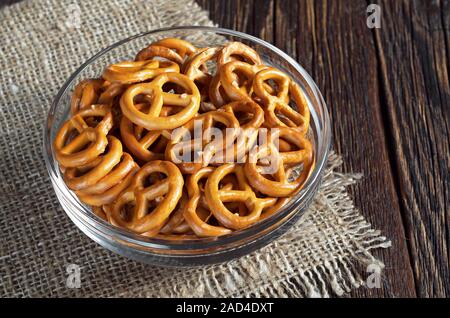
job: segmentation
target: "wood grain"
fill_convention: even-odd
[[[449,1],[382,1],[382,28],[376,31],[376,39],[382,74],[382,89],[386,104],[383,110],[387,116],[391,135],[390,146],[394,154],[394,162],[398,176],[402,210],[408,235],[409,249],[412,257],[418,297],[450,297],[449,214],[449,166],[450,97],[449,80]]]

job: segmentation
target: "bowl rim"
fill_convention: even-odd
[[[313,187],[319,181],[326,164],[331,144],[331,124],[327,106],[319,89],[311,77],[301,65],[286,53],[266,41],[245,33],[228,29],[208,26],[189,26],[185,25],[161,28],[136,34],[116,42],[101,50],[87,60],[72,73],[59,90],[51,104],[44,127],[43,145],[44,159],[53,187],[57,190],[70,195],[66,198],[76,211],[73,216],[80,219],[93,230],[102,232],[127,244],[160,251],[179,251],[208,250],[206,254],[220,253],[225,249],[230,249],[243,242],[248,245],[248,239],[258,240],[275,231],[295,215],[300,212],[299,209],[291,209],[293,205],[298,205],[312,195]],[[256,43],[272,51],[283,59],[301,75],[316,99],[322,108],[322,143],[317,145],[316,163],[313,171],[300,192],[277,213],[245,229],[235,231],[228,235],[217,238],[213,237],[179,241],[174,241],[156,238],[147,238],[128,230],[114,226],[94,214],[77,200],[74,193],[67,188],[60,175],[59,167],[55,158],[51,136],[53,116],[61,99],[77,76],[92,63],[108,52],[126,43],[136,39],[154,34],[171,31],[190,31],[188,30],[212,32],[221,35],[232,36]],[[187,257],[201,255],[203,254],[176,254],[177,258],[181,256]],[[170,254],[162,254],[166,256],[174,256]],[[214,248],[220,249],[214,252]]]

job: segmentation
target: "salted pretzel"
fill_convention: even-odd
[[[92,185],[75,192],[75,193],[82,202],[94,206],[99,206],[112,203],[118,196],[118,195],[130,185],[132,178],[139,168],[131,156],[127,153],[123,153],[120,163],[115,166],[113,170],[112,170],[102,178]]]
[[[130,152],[138,158],[146,162],[153,160],[164,159],[164,154],[168,141],[170,137],[170,133],[166,131],[162,131],[158,130],[148,131],[143,128],[132,123],[127,117],[123,116],[120,123],[120,130],[123,142]],[[173,107],[163,107],[160,114],[162,118],[167,116],[174,112]],[[140,111],[147,106],[143,103],[141,104],[137,104],[136,106]],[[164,143],[157,141],[162,139],[161,138],[165,139]]]
[[[186,61],[183,67],[182,72],[187,76],[193,81],[202,85],[208,85],[211,79],[212,75],[208,73],[206,68],[204,67],[207,62],[215,59],[220,49],[215,47],[210,48],[205,48],[198,51]]]
[[[216,105],[216,107],[220,107],[229,102],[229,100],[226,95],[226,93],[223,88],[221,84],[220,77],[220,72],[217,72],[211,79],[210,84],[209,82],[208,95],[209,99],[213,105]]]
[[[131,84],[150,80],[160,74],[168,72],[179,72],[179,64],[169,61],[147,60],[141,61],[125,61],[110,65],[103,71],[102,77],[107,81],[114,83]]]
[[[267,124],[271,127],[283,126],[298,127],[306,134],[309,126],[310,114],[308,105],[306,99],[299,86],[284,73],[274,68],[265,68],[257,73],[254,78],[253,85],[253,90],[256,96],[260,98],[265,107],[265,119]],[[266,83],[268,80],[274,81],[277,86],[275,94],[268,91]],[[289,106],[290,98],[291,95],[291,102],[294,102],[298,112]]]
[[[260,65],[252,65],[245,62],[239,61],[232,61],[221,66],[219,72],[220,76],[220,80],[221,86],[229,99],[233,101],[250,100],[251,98],[253,86],[253,80],[255,76],[259,71],[264,70],[268,66]]]
[[[177,54],[182,58],[188,57],[190,56],[197,51],[197,48],[189,42],[181,39],[175,38],[166,38],[153,43],[156,45],[168,48],[176,51]]]
[[[94,160],[84,165],[81,165],[77,167],[72,167],[65,170],[64,177],[65,183],[71,190],[80,190],[93,185],[108,174],[120,161],[123,153],[121,142],[116,138],[112,136],[108,136],[108,151],[103,155],[98,157]]]
[[[215,218],[222,224],[228,228],[237,230],[245,228],[259,221],[259,218],[263,209],[276,203],[276,198],[258,198],[246,179],[242,166],[235,164],[224,164],[211,173],[207,181],[205,188],[205,198]],[[219,189],[219,184],[222,179],[230,173],[234,173],[238,179],[239,189],[227,190],[223,190]],[[248,215],[241,216],[231,212],[225,205],[226,202],[243,202],[249,211]]]
[[[130,186],[124,191],[120,195],[111,206],[110,217],[115,224],[132,230],[138,233],[156,233],[160,230],[176,207],[182,195],[184,180],[177,166],[170,162],[166,161],[155,160],[144,165],[134,176]],[[145,184],[148,178],[151,174],[158,172],[164,174],[166,178],[150,185]],[[148,209],[150,201],[163,197],[158,204],[154,207],[152,211]],[[124,209],[127,210],[126,207],[129,207],[127,215],[123,215]]]
[[[267,143],[258,147],[257,151],[250,152],[248,159],[244,167],[245,174],[251,186],[255,189],[266,195],[273,197],[286,197],[291,195],[302,186],[311,172],[313,165],[313,153],[311,143],[304,137],[300,131],[290,128],[283,127],[275,129],[277,131],[271,135],[274,139],[276,134],[280,137],[288,138],[289,142],[294,144],[299,149],[292,151],[279,153],[272,139]],[[275,155],[277,168],[275,172],[270,174],[270,178],[262,173],[257,164],[259,159],[263,158],[268,155]],[[290,168],[295,165],[299,165],[303,165],[301,173],[293,180],[289,180],[289,176],[293,169],[286,170],[286,168]]]
[[[75,114],[80,110],[98,102],[99,92],[103,84],[103,80],[99,79],[87,79],[82,81],[76,85],[73,93],[71,99],[71,114]]]
[[[150,44],[150,45],[143,49],[136,55],[135,60],[137,61],[152,60],[150,59],[160,58],[177,63],[178,65],[182,65],[183,59],[176,51],[164,46],[154,44]]]
[[[194,117],[198,111],[200,102],[200,95],[196,86],[189,78],[182,74],[174,73],[163,73],[158,76],[149,83],[141,83],[130,86],[121,97],[120,104],[123,114],[135,124],[139,125],[149,130],[153,130],[174,129],[184,124]],[[142,112],[136,107],[134,99],[141,94],[145,94],[151,96],[151,105],[146,113]],[[177,113],[163,118],[159,116],[164,105],[177,106],[183,109]],[[163,86],[167,83],[173,83],[183,88],[187,92],[180,94],[171,93],[163,91]]]
[[[128,85],[117,82],[112,83],[105,80],[102,86],[102,91],[98,99],[98,103],[103,104],[105,104],[113,106],[113,103],[115,99],[119,96],[126,90],[127,86]]]
[[[231,61],[242,61],[248,64],[253,65],[261,65],[262,63],[261,59],[257,52],[250,47],[242,43],[238,42],[229,42],[222,48],[218,55],[217,60],[218,66],[221,67],[227,63]]]
[[[187,181],[187,185],[189,200],[184,211],[184,218],[196,235],[200,237],[217,236],[225,235],[231,233],[231,230],[224,227],[211,225],[206,222],[205,214],[201,211],[205,211],[200,205],[202,196],[204,195],[199,186],[199,181],[208,177],[215,169],[211,167],[204,167],[188,177]]]
[[[71,118],[63,124],[55,138],[54,143],[55,154],[56,158],[60,164],[65,167],[77,167],[86,164],[95,159],[103,152],[108,144],[107,135],[113,124],[113,117],[110,106],[104,105],[93,105],[84,108],[78,112]],[[87,124],[87,120],[95,117],[102,117],[101,121],[93,127]],[[74,136],[75,132],[78,135]]]
[[[215,155],[223,153],[229,145],[232,145],[239,132],[239,123],[232,113],[221,111],[212,111],[197,116],[179,129],[173,132],[165,152],[166,159],[176,163],[182,172],[186,174],[190,174],[195,172],[202,167],[207,165],[213,160]],[[223,139],[211,140],[212,129],[217,123],[231,129],[227,131],[221,130],[225,135]],[[180,153],[186,154],[187,153],[191,154],[193,152],[194,158],[190,157],[188,162],[184,161],[176,155]],[[192,136],[196,127],[202,128],[202,139]]]

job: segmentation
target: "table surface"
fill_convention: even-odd
[[[334,148],[344,159],[343,172],[363,172],[364,178],[350,190],[356,205],[372,225],[392,240],[392,248],[373,250],[373,254],[386,264],[381,289],[358,288],[349,295],[355,297],[450,297],[450,199],[450,154],[449,150],[450,112],[449,62],[450,56],[450,0],[388,0],[382,1],[314,0],[195,0],[210,14],[210,18],[220,26],[249,33],[270,42],[294,57],[313,77],[325,98],[332,118]],[[381,28],[368,28],[367,23],[367,5],[377,3],[381,9]],[[0,0],[0,7],[18,1],[14,0]]]

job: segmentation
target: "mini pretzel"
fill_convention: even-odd
[[[178,55],[182,58],[185,58],[186,56],[190,56],[197,51],[196,47],[190,43],[184,40],[176,38],[166,38],[153,43],[156,45],[169,48],[170,49],[175,50]]]
[[[109,150],[105,155],[97,157],[95,160],[84,165],[67,169],[64,174],[64,179],[67,186],[73,190],[80,190],[93,185],[108,174],[120,161],[122,154],[122,144],[118,139],[112,136],[108,136],[108,144]]]
[[[135,59],[136,61],[140,61],[149,60],[155,58],[163,58],[170,61],[177,63],[179,65],[181,65],[183,61],[183,58],[177,53],[173,50],[167,47],[153,44],[152,44],[147,47],[143,49],[137,54]]]
[[[165,147],[159,151],[155,148],[156,142],[159,138],[163,137],[164,133],[160,131],[145,131],[143,128],[132,123],[127,117],[123,116],[120,123],[120,130],[123,142],[130,152],[140,159],[147,162],[152,160],[163,159]],[[160,115],[164,117],[168,116],[172,111],[172,107],[163,107],[161,111]],[[145,104],[139,104],[135,106],[141,111],[145,106]]]
[[[155,78],[149,83],[134,84],[127,89],[121,98],[120,104],[123,115],[130,119],[134,123],[143,127],[149,130],[155,130],[174,129],[184,124],[194,117],[199,108],[200,102],[200,95],[196,86],[189,78],[184,75],[176,73],[163,73]],[[142,112],[135,106],[134,98],[141,94],[145,94],[151,96],[151,104],[147,113]],[[173,83],[180,86],[188,92],[181,94],[175,94],[164,92],[163,85],[167,83]],[[160,115],[161,110],[164,105],[177,106],[183,109],[176,114],[161,118]]]
[[[129,186],[134,175],[138,169],[137,165],[129,154],[123,153],[121,162],[110,172],[96,183],[86,188],[75,192],[79,199],[85,203],[94,206],[99,206],[112,203],[117,198],[119,194]]]
[[[264,120],[264,112],[260,106],[253,101],[249,100],[250,101],[238,101],[227,104],[221,107],[221,110],[233,114],[234,117],[238,119],[240,125],[239,136],[237,136],[237,141],[230,147],[233,147],[234,160],[237,162],[248,152],[255,142],[258,135],[257,129],[261,126]],[[217,161],[222,163],[227,162],[232,158],[226,158],[222,157]],[[248,117],[244,118],[241,118],[236,115],[239,113],[243,113]]]
[[[225,235],[231,233],[231,230],[228,229],[221,226],[216,226],[210,225],[206,222],[204,217],[198,215],[198,210],[202,195],[203,195],[200,189],[198,184],[200,179],[209,177],[209,176],[215,169],[211,167],[204,167],[195,173],[189,176],[187,180],[187,185],[189,200],[184,211],[184,218],[189,225],[192,230],[200,237],[215,236],[220,236]]]
[[[179,169],[172,162],[156,160],[148,163],[141,168],[135,175],[131,184],[116,200],[111,206],[110,217],[115,224],[132,230],[138,233],[156,233],[164,224],[176,207],[180,198],[181,198],[184,181]],[[146,184],[146,179],[155,172],[165,174],[166,178],[148,186]],[[152,211],[149,211],[149,202],[162,197],[163,198]],[[122,214],[124,208],[131,205],[130,214],[124,217]]]
[[[107,135],[113,124],[113,118],[110,106],[102,105],[92,105],[81,110],[70,119],[63,124],[55,138],[54,142],[55,154],[56,158],[61,165],[65,167],[77,167],[86,164],[95,159],[103,152],[108,144]],[[94,127],[90,127],[85,120],[89,119],[95,117],[102,117],[102,120]],[[69,141],[75,131],[79,134]]]
[[[179,65],[173,62],[166,62],[155,60],[144,60],[142,61],[127,61],[114,64],[107,67],[103,73],[102,77],[109,82],[115,82],[123,84],[129,84],[146,81],[151,79],[162,73],[169,72],[179,72]]]
[[[224,152],[229,143],[233,143],[238,133],[239,123],[233,114],[220,111],[212,111],[200,115],[194,118],[180,129],[172,134],[171,139],[167,146],[165,153],[166,159],[177,163],[182,172],[188,174],[194,173],[203,166],[207,166],[213,159],[214,155]],[[221,123],[227,128],[232,128],[228,132],[224,139],[211,141],[208,131],[213,127],[215,123]],[[184,153],[190,152],[198,150],[202,152],[201,158],[196,157],[192,158],[191,162],[181,162],[176,153],[180,151]],[[187,133],[192,134],[196,126],[201,124],[203,132],[202,135],[203,139],[193,139],[185,140]],[[199,155],[194,152],[194,156]]]
[[[289,141],[295,144],[300,149],[294,151],[286,152],[280,154],[272,142],[266,144],[259,147],[258,151],[250,152],[248,159],[244,166],[245,174],[252,187],[264,194],[273,197],[286,197],[291,195],[301,187],[311,172],[313,165],[313,153],[311,144],[298,130],[286,128],[280,128],[278,134],[290,138]],[[277,170],[270,179],[261,174],[257,166],[257,160],[269,154],[274,154],[279,158]],[[294,180],[289,182],[289,173],[286,172],[285,167],[292,164],[303,164],[302,173]]]
[[[215,105],[219,107],[222,106],[228,102],[229,100],[226,95],[226,93],[223,88],[220,79],[220,73],[217,73],[217,74],[213,76],[210,82],[208,92],[208,96],[211,101],[213,105]]]
[[[183,73],[191,79],[192,81],[200,83],[203,85],[208,85],[210,81],[212,76],[205,72],[205,68],[202,69],[206,62],[214,59],[220,50],[214,47],[212,48],[205,48],[200,50],[186,61],[183,68]]]
[[[88,79],[81,82],[75,87],[74,92],[71,99],[71,114],[75,114],[80,110],[87,107],[91,106],[93,104],[97,103],[99,91],[103,84],[103,80],[99,79]]]
[[[230,100],[234,101],[251,100],[252,88],[253,79],[256,73],[266,68],[266,66],[260,65],[251,65],[247,63],[239,61],[232,61],[227,63],[220,68],[220,78],[221,86],[224,90],[227,96]],[[243,84],[244,85],[240,85],[239,81]],[[244,77],[244,80],[241,78]],[[236,75],[239,74],[240,76]]]
[[[305,134],[308,128],[310,116],[309,109],[306,99],[299,86],[288,77],[285,73],[273,68],[267,68],[260,71],[255,75],[253,83],[253,91],[262,101],[265,106],[266,122],[270,127],[284,126],[299,127]],[[265,82],[270,80],[274,81],[277,85],[277,90],[276,95],[271,94],[267,89]],[[289,101],[289,96],[290,94],[298,109],[298,111],[295,110],[288,105]],[[283,121],[279,115],[283,116],[286,119]]]
[[[243,229],[259,221],[259,218],[263,209],[276,203],[276,198],[257,198],[255,193],[247,182],[242,166],[235,164],[224,164],[211,173],[207,181],[205,188],[205,197],[212,213],[219,222],[228,228],[235,229]],[[219,183],[224,177],[233,172],[237,178],[239,186],[239,190],[219,190]],[[249,211],[248,215],[242,216],[233,213],[224,205],[228,202],[243,202]]]
[[[100,95],[98,99],[98,103],[103,104],[112,105],[115,98],[123,93],[127,87],[127,85],[120,83],[114,82],[116,83],[111,83],[107,81],[105,81],[103,85],[103,91]]]
[[[223,47],[218,56],[217,61],[220,68],[227,63],[234,60],[242,61],[252,65],[261,65],[262,63],[261,59],[257,52],[250,47],[242,43],[238,42],[229,42]]]

